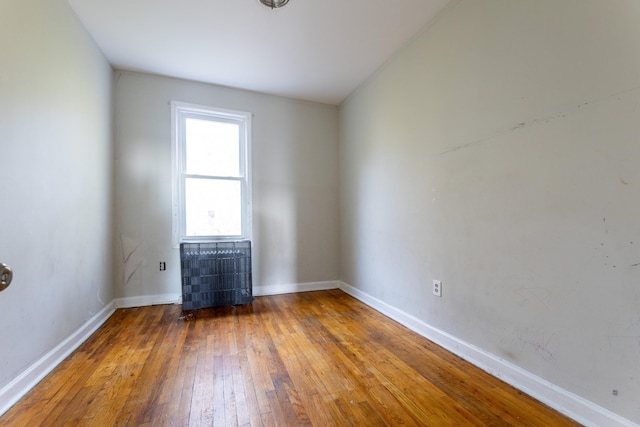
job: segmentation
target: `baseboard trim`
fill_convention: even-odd
[[[259,296],[333,289],[340,289],[378,311],[464,359],[483,370],[524,392],[585,426],[638,427],[639,425],[566,390],[562,389],[547,381],[515,365],[488,352],[429,325],[417,318],[341,281],[326,281],[284,285],[263,286],[254,288],[254,295]],[[171,294],[160,295],[123,298],[115,300],[90,319],[64,341],[35,362],[8,384],[0,390],[0,417],[5,413],[87,339],[114,313],[116,308],[123,308],[162,304],[181,303],[181,295]]]
[[[316,291],[322,290],[337,289],[341,287],[341,282],[335,281],[324,281],[322,282],[312,282],[293,284],[287,284],[264,286],[255,286],[253,289],[253,296],[263,296],[292,293]]]
[[[639,425],[627,419],[557,386],[513,364],[486,351],[427,324],[421,320],[374,297],[354,287],[343,282],[339,282],[339,288],[367,305],[462,358],[492,375],[500,379],[585,426],[594,427],[606,425],[612,427],[638,427]]]
[[[321,282],[313,282],[290,284],[284,284],[265,286],[253,286],[253,296],[263,296],[292,293],[336,289],[340,288],[342,282],[336,281],[325,281]],[[120,298],[114,300],[114,306],[116,309],[123,308],[129,308],[165,304],[182,304],[182,294],[160,294],[158,295],[149,295],[132,297]]]
[[[130,297],[120,298],[114,300],[114,305],[116,309],[125,308],[141,307],[146,306],[168,304],[182,304],[182,294],[160,294],[158,295],[150,295]]]
[[[115,311],[113,302],[106,306],[99,312],[86,322],[75,332],[53,349],[32,364],[24,371],[0,390],[0,417],[13,406],[66,358],[93,334]]]

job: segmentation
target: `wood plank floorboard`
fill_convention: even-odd
[[[254,427],[308,426],[578,426],[573,421],[414,333],[339,290],[257,297],[252,304],[200,310],[184,314],[179,304],[118,310],[101,328],[0,419],[0,426],[226,426]]]

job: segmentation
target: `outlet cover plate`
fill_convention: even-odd
[[[439,280],[433,280],[433,293],[435,296],[442,297],[442,282]]]

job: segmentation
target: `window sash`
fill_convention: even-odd
[[[179,119],[180,134],[181,144],[180,148],[181,152],[181,173],[187,174],[187,158],[186,154],[187,150],[186,144],[187,140],[186,129],[186,120],[189,119],[226,123],[238,125],[239,131],[239,160],[239,170],[237,175],[227,175],[230,177],[235,177],[244,178],[246,174],[246,146],[247,132],[244,119],[230,118],[225,116],[221,116],[213,112],[206,114],[181,111],[181,115]],[[216,176],[223,177],[223,175],[205,174],[198,174],[202,176]]]
[[[184,175],[184,182],[185,190],[183,194],[184,198],[185,220],[184,224],[185,228],[184,239],[207,239],[211,238],[220,239],[237,239],[243,235],[242,213],[243,199],[243,180],[235,178],[218,178]],[[201,197],[195,202],[188,200],[189,192],[189,184],[201,186],[209,184],[214,185],[224,183],[232,184],[237,183],[237,186],[231,186],[223,190],[231,191],[230,198],[238,197],[231,205],[232,200],[220,200],[219,197],[211,193],[201,194]],[[214,225],[222,215],[222,223],[217,226],[224,226],[232,223],[231,227],[224,227],[227,228],[238,229],[239,233],[223,233],[197,234],[194,226],[189,227],[190,223],[200,223],[199,230],[215,228]],[[188,216],[188,212],[195,207],[200,207],[199,215]],[[205,218],[204,209],[207,209],[207,225],[203,224]],[[234,224],[238,219],[240,224]],[[189,232],[191,228],[194,232]],[[239,194],[235,193],[239,190]]]
[[[173,157],[173,186],[173,243],[176,247],[180,242],[239,240],[251,239],[251,203],[250,166],[250,157],[251,113],[217,109],[172,101],[173,149],[172,153]],[[193,236],[187,235],[186,200],[186,183],[188,179],[195,179],[236,182],[240,182],[240,234],[222,235],[205,235]],[[186,119],[195,119],[237,124],[239,128],[239,176],[229,176],[190,174],[186,172]]]

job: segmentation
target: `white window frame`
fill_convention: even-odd
[[[218,108],[176,101],[171,101],[172,145],[172,242],[174,247],[178,247],[180,243],[189,242],[207,242],[251,240],[252,234],[251,159],[251,113]],[[185,122],[187,118],[199,118],[236,122],[240,124],[240,176],[242,198],[241,221],[242,234],[232,236],[200,236],[194,237],[186,235],[185,200],[185,187],[186,174],[185,147],[186,139]]]

